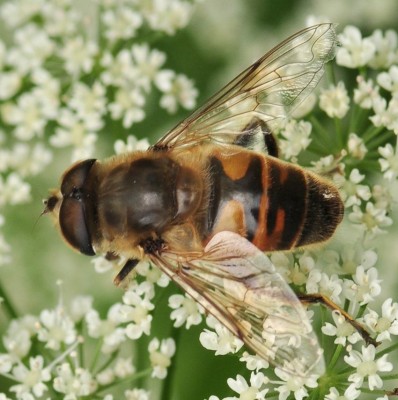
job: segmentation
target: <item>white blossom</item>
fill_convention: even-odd
[[[163,70],[156,75],[155,83],[159,90],[164,93],[160,100],[160,106],[165,109],[170,113],[175,113],[179,104],[186,109],[192,109],[196,103],[196,97],[198,96],[198,92],[194,87],[193,82],[184,75],[180,74],[176,75],[174,71],[168,70]]]
[[[223,400],[234,400],[245,399],[249,400],[253,399],[264,400],[266,395],[269,390],[268,388],[264,388],[264,384],[268,382],[268,380],[262,372],[256,373],[252,372],[250,378],[250,383],[247,382],[243,376],[238,374],[235,379],[229,378],[227,382],[229,387],[237,393],[240,397],[227,397]]]
[[[338,391],[335,387],[331,387],[329,393],[325,396],[325,400],[352,400],[356,399],[360,396],[361,392],[361,391],[356,388],[354,384],[352,384],[345,390],[343,395],[340,395]]]
[[[376,268],[372,267],[366,271],[362,265],[357,267],[355,275],[353,276],[353,280],[346,280],[344,283],[344,291],[347,298],[351,300],[355,301],[362,305],[366,304],[374,300],[381,292],[381,285],[380,287],[381,280],[378,279],[378,272]]]
[[[85,74],[89,73],[92,69],[94,64],[94,57],[98,51],[97,45],[94,43],[89,41],[85,42],[81,36],[77,36],[75,37],[66,39],[64,47],[61,48],[59,52],[60,57],[64,60],[65,64],[65,69],[69,74],[77,76],[84,73]]]
[[[326,112],[329,117],[342,119],[347,113],[349,109],[350,98],[349,97],[343,81],[339,81],[337,86],[332,85],[327,89],[322,90],[319,99],[319,105],[322,110]]]
[[[343,33],[339,35],[339,40],[342,46],[337,49],[336,58],[336,62],[340,65],[350,68],[357,68],[366,65],[374,56],[376,50],[375,45],[371,39],[367,38],[363,39],[359,29],[353,26],[346,26],[343,31]]]
[[[378,150],[379,154],[384,158],[379,158],[379,164],[380,162],[381,171],[385,173],[383,175],[385,179],[389,181],[393,181],[398,175],[398,155],[389,142],[383,147],[379,147]]]
[[[311,388],[317,387],[316,376],[311,376],[307,378],[301,378],[287,373],[278,368],[275,368],[275,374],[282,380],[279,386],[274,389],[279,393],[279,400],[286,400],[291,393],[293,393],[295,400],[301,400],[308,396],[308,391],[306,387]]]
[[[367,80],[366,81],[362,75],[357,75],[357,82],[358,86],[354,90],[354,94],[353,99],[356,104],[365,109],[371,109],[375,100],[379,97],[379,87],[375,85],[372,79]]]
[[[370,67],[377,69],[384,69],[390,67],[391,64],[398,61],[398,52],[397,45],[398,37],[396,32],[392,30],[387,30],[384,35],[380,29],[376,29],[369,38],[371,42],[373,42],[375,49],[375,53],[372,59],[368,63]]]
[[[64,363],[56,368],[57,375],[54,379],[54,388],[56,391],[68,395],[65,398],[72,400],[78,400],[79,397],[84,396],[88,396],[95,392],[97,388],[97,383],[88,370],[81,368],[76,368],[74,371],[69,363]]]
[[[38,356],[29,358],[29,368],[21,363],[15,366],[12,371],[15,380],[19,382],[18,384],[11,386],[10,391],[15,393],[18,398],[24,398],[25,395],[32,394],[40,398],[48,389],[47,385],[43,382],[48,382],[51,378],[49,370],[44,367],[44,360],[42,356]]]
[[[149,344],[148,348],[151,365],[153,369],[152,376],[160,379],[164,379],[167,375],[167,369],[171,364],[171,359],[174,354],[176,350],[175,342],[172,338],[164,339],[160,342],[158,338],[153,338]]]
[[[360,184],[365,178],[365,175],[360,174],[359,170],[355,167],[350,173],[348,179],[345,179],[343,184],[341,186],[341,195],[346,207],[351,207],[354,205],[360,205],[364,201],[369,201],[371,197],[371,192],[369,186]]]
[[[348,355],[344,356],[344,361],[352,367],[356,368],[356,372],[355,372],[349,376],[348,380],[356,385],[356,387],[360,387],[363,383],[365,378],[367,377],[369,389],[373,390],[376,388],[382,388],[383,382],[377,372],[387,372],[393,370],[393,365],[387,361],[388,353],[375,360],[376,352],[374,345],[368,345],[367,347],[363,346],[361,352],[355,350],[351,350]]]
[[[367,326],[371,328],[373,332],[377,333],[376,341],[391,340],[391,335],[398,335],[398,303],[393,303],[390,297],[383,302],[382,307],[382,311],[381,316],[373,310],[369,309],[367,314],[364,315],[363,319]]]
[[[281,132],[281,139],[279,142],[279,147],[281,152],[286,159],[291,159],[298,156],[300,152],[307,148],[311,141],[311,136],[312,126],[309,122],[303,121],[290,120],[288,123],[286,123]]]
[[[125,7],[121,6],[113,10],[111,9],[104,12],[102,16],[102,20],[105,26],[105,37],[112,42],[121,39],[128,39],[134,37],[138,28],[142,25],[143,20],[141,15],[132,9]]]
[[[191,298],[183,295],[176,294],[169,297],[169,307],[173,309],[170,316],[174,323],[174,327],[181,327],[185,323],[186,328],[189,329],[193,325],[198,325],[202,321],[201,310],[200,306]]]
[[[358,342],[361,338],[358,332],[354,328],[346,319],[345,317],[341,315],[338,311],[333,311],[332,314],[334,325],[327,322],[322,328],[322,333],[329,336],[336,336],[336,339],[334,341],[335,344],[339,344],[345,346],[348,342],[353,344]]]
[[[126,390],[124,393],[126,400],[150,400],[150,392],[143,389],[139,389],[135,388],[136,389]]]
[[[45,342],[46,347],[53,350],[58,350],[61,348],[61,344],[71,344],[76,341],[77,335],[73,321],[61,306],[60,306],[53,310],[43,310],[40,315],[40,325],[38,331],[38,339],[43,342]]]
[[[138,140],[135,136],[131,135],[129,135],[126,140],[125,142],[122,140],[117,140],[114,145],[114,149],[116,154],[121,154],[130,152],[134,151],[138,151],[142,150],[143,151],[147,150],[149,146],[149,142],[146,138]]]
[[[226,327],[222,325],[216,320],[212,317],[208,317],[206,321],[209,326],[215,330],[213,331],[206,329],[201,333],[199,339],[202,346],[209,350],[214,350],[216,355],[223,355],[231,353],[236,353],[243,346],[243,342],[230,332]]]

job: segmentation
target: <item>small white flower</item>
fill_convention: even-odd
[[[12,320],[6,332],[3,337],[3,343],[5,348],[10,355],[15,359],[21,359],[25,357],[29,352],[31,347],[31,337],[36,333],[37,329],[37,318],[29,315],[23,317],[18,319]]]
[[[130,357],[128,358],[117,358],[114,366],[113,367],[113,372],[116,377],[120,378],[124,378],[128,376],[128,375],[132,375],[135,371],[135,367],[134,367],[132,359]]]
[[[358,266],[355,274],[353,277],[353,281],[347,279],[344,283],[344,291],[347,298],[353,301],[357,302],[361,305],[367,304],[375,299],[381,292],[381,285],[380,287],[381,280],[378,279],[378,270],[373,267],[366,271],[362,265]]]
[[[87,130],[92,131],[97,131],[101,129],[104,123],[102,118],[106,111],[106,104],[105,89],[103,85],[97,81],[92,87],[90,87],[82,83],[78,82],[73,86],[71,99],[68,102],[68,106],[74,111],[79,120],[83,122]]]
[[[2,176],[0,176],[0,206],[7,204],[15,205],[16,204],[24,203],[30,200],[30,185],[22,180],[20,176],[14,172],[7,176],[6,180],[4,181]]]
[[[20,384],[14,385],[10,388],[10,392],[15,392],[18,398],[22,398],[29,394],[33,394],[34,396],[41,397],[48,388],[44,382],[48,382],[51,378],[50,371],[44,367],[44,361],[42,356],[38,356],[29,358],[29,369],[22,362],[13,368],[12,373],[15,379]]]
[[[166,2],[161,0],[154,0],[154,1],[143,3],[141,10],[151,29],[162,31],[172,36],[177,30],[186,26],[190,19],[192,11],[192,5],[186,1],[174,0]]]
[[[354,158],[361,160],[365,157],[367,153],[367,149],[362,138],[360,138],[357,134],[353,133],[350,133],[349,136],[347,145],[349,154]]]
[[[348,218],[351,222],[361,225],[359,226],[371,235],[379,234],[383,232],[382,228],[390,226],[392,223],[392,219],[387,216],[387,210],[383,209],[376,208],[374,204],[370,202],[367,202],[365,212],[363,212],[359,206],[355,205],[353,207],[353,212],[349,214]]]
[[[84,123],[80,120],[74,112],[68,108],[61,109],[57,122],[61,125],[55,129],[55,134],[52,135],[49,140],[51,145],[55,147],[63,147],[71,145],[75,148],[74,149],[72,156],[73,161],[90,157],[93,152],[95,143],[97,139],[97,135],[92,132],[87,132],[87,128]]]
[[[245,351],[240,359],[241,362],[245,362],[246,364],[246,368],[251,371],[254,371],[259,372],[259,370],[263,369],[267,369],[269,366],[269,362],[260,357],[256,355],[252,355]]]
[[[98,51],[97,45],[93,42],[87,41],[86,43],[81,36],[75,36],[74,38],[66,38],[64,47],[59,50],[60,57],[64,60],[65,64],[65,69],[69,74],[77,76],[83,73],[87,74],[92,70],[94,63],[94,57]]]
[[[310,255],[306,252],[307,253],[302,254],[294,264],[294,268],[290,268],[289,281],[295,285],[299,286],[305,284],[306,284],[308,277],[310,273],[315,267],[315,259]]]
[[[301,378],[287,373],[283,371],[278,368],[275,368],[275,373],[282,381],[279,386],[274,389],[279,392],[279,400],[286,400],[289,395],[293,392],[295,400],[302,400],[303,398],[308,396],[308,392],[305,386],[312,388],[317,387],[316,376],[311,376],[307,378]]]
[[[176,348],[174,340],[172,338],[164,339],[160,342],[158,338],[153,338],[149,344],[148,348],[150,360],[153,369],[151,377],[156,377],[160,379],[164,379],[167,375],[167,369],[171,364],[171,359],[175,352]]]
[[[137,44],[131,47],[131,54],[135,69],[136,69],[136,77],[133,77],[134,80],[132,82],[138,87],[143,89],[147,93],[150,89],[150,85],[155,79],[163,64],[165,63],[166,57],[164,53],[156,49],[150,49],[147,44]]]
[[[366,65],[374,56],[376,50],[375,45],[370,38],[363,39],[359,29],[353,26],[346,26],[342,34],[339,35],[339,40],[342,46],[337,49],[336,58],[337,64],[350,68],[357,68]]]
[[[72,320],[62,307],[58,307],[54,310],[43,310],[40,315],[40,325],[37,336],[39,340],[46,343],[46,347],[53,350],[59,350],[62,343],[67,344],[71,344],[76,341],[77,334]]]
[[[381,167],[381,171],[384,172],[383,177],[389,181],[393,181],[398,175],[398,155],[390,143],[388,143],[383,147],[379,147],[378,150],[379,154],[384,158],[380,158],[379,161]]]
[[[40,137],[43,136],[44,130],[47,123],[47,118],[43,113],[43,109],[38,96],[32,92],[25,92],[17,98],[16,104],[12,103],[7,103],[1,107],[1,113],[5,122],[11,125],[15,126],[14,134],[18,140],[28,141],[36,136]]]
[[[73,371],[69,363],[64,363],[56,368],[57,375],[54,379],[54,388],[56,391],[68,395],[64,398],[71,399],[76,399],[82,396],[89,396],[94,393],[97,388],[97,383],[88,370],[81,368],[77,368]]]
[[[117,119],[122,119],[122,123],[124,128],[130,128],[133,123],[142,121],[145,117],[145,113],[143,107],[145,104],[145,97],[139,89],[135,88],[121,88],[116,92],[114,101],[109,104],[108,107],[111,114],[112,119],[119,120]]]
[[[17,143],[12,150],[12,156],[9,160],[9,167],[15,170],[23,177],[32,175],[36,175],[42,171],[52,160],[52,152],[47,149],[42,143],[38,143],[33,146],[25,143]]]
[[[127,390],[124,393],[126,400],[150,400],[150,392],[147,391],[143,389],[139,389],[135,388],[137,389]]]
[[[398,37],[396,32],[392,30],[386,31],[384,37],[381,30],[377,29],[373,33],[369,38],[373,42],[375,49],[375,53],[373,57],[369,62],[369,66],[375,69],[384,69],[390,67],[392,63],[396,62],[398,61],[397,42]]]
[[[113,269],[114,265],[114,261],[109,260],[104,256],[98,256],[94,258],[91,261],[94,266],[95,271],[100,274],[105,273]]]
[[[135,151],[143,151],[147,150],[150,144],[146,138],[138,140],[135,136],[131,135],[128,135],[126,141],[121,140],[117,140],[114,145],[114,149],[116,154],[121,154],[130,152]]]
[[[366,324],[372,329],[372,331],[377,333],[376,341],[380,341],[387,340],[391,340],[391,335],[398,335],[398,303],[393,303],[391,298],[387,298],[382,305],[382,314],[380,317],[374,310],[369,310],[367,314],[364,315],[363,319]]]
[[[95,380],[97,381],[99,385],[104,386],[104,385],[108,385],[113,382],[114,382],[115,378],[114,374],[111,368],[106,368],[100,372],[95,376]]]
[[[21,87],[22,83],[22,77],[20,73],[16,71],[1,71],[0,78],[0,100],[6,100],[14,96],[18,92]]]
[[[29,23],[16,30],[14,36],[15,47],[10,48],[7,55],[7,63],[13,66],[20,74],[25,75],[29,72],[41,67],[46,59],[54,53],[55,48],[55,44],[49,37],[46,32],[34,24],[33,23]]]
[[[346,345],[347,341],[353,344],[357,342],[361,338],[358,332],[354,328],[338,311],[334,310],[332,313],[333,320],[335,325],[327,323],[322,327],[322,333],[329,336],[336,336],[336,339],[334,341],[335,344],[340,344],[344,346]]]
[[[134,340],[139,338],[144,334],[149,336],[152,319],[150,312],[154,309],[154,305],[150,301],[154,295],[154,286],[149,282],[146,281],[138,285],[135,281],[132,284],[124,294],[123,299],[124,304],[120,307],[119,314],[122,322],[129,322],[125,329],[126,336]]]
[[[389,185],[375,184],[372,189],[372,195],[374,199],[375,203],[375,207],[379,209],[390,209],[391,206],[394,201],[392,190],[392,185]]]
[[[235,353],[239,351],[243,345],[243,342],[229,331],[226,327],[222,325],[213,317],[209,316],[206,320],[207,324],[215,330],[213,331],[206,329],[201,333],[199,339],[202,346],[209,350],[215,351],[215,355],[223,355],[231,353]]]
[[[288,123],[286,123],[281,132],[281,140],[279,141],[279,145],[281,152],[286,159],[291,159],[298,156],[301,152],[307,148],[311,141],[311,136],[312,126],[309,122],[303,121],[290,120]]]
[[[335,274],[331,276],[317,269],[312,269],[309,274],[306,284],[306,289],[307,293],[320,293],[328,297],[333,301],[338,304],[341,302],[340,295],[342,291],[342,280]]]
[[[142,25],[142,16],[138,13],[134,11],[130,8],[121,6],[113,10],[109,10],[105,11],[102,15],[102,20],[105,26],[105,36],[112,42],[113,42],[119,39],[128,39],[134,37],[138,28]]]
[[[9,354],[3,353],[5,354],[0,354],[0,374],[6,374],[11,371],[14,361],[13,362],[13,357]]]
[[[356,388],[354,384],[352,384],[344,391],[344,395],[340,395],[336,388],[334,387],[330,388],[330,393],[325,396],[325,400],[352,400],[356,399],[360,396],[361,392]]]
[[[109,354],[116,351],[126,339],[124,328],[119,326],[120,322],[120,309],[122,305],[119,303],[115,303],[109,310],[107,314],[107,318],[101,321],[98,311],[94,310],[90,310],[85,316],[85,320],[87,324],[89,336],[95,338],[102,338],[103,342],[101,350],[104,354]]]
[[[165,109],[170,113],[175,113],[179,104],[186,109],[192,109],[195,105],[198,92],[194,87],[193,82],[184,75],[180,74],[175,74],[175,72],[170,70],[163,70],[158,73],[155,79],[155,83],[159,90],[164,93],[160,100],[160,106]]]
[[[123,49],[114,55],[109,52],[105,52],[102,57],[100,62],[104,69],[100,76],[101,81],[107,86],[113,85],[114,86],[121,87],[127,83],[133,83],[139,78],[139,74],[137,68],[133,65],[133,61],[132,56],[130,51],[126,49]]]
[[[169,297],[169,307],[173,309],[170,316],[174,322],[173,327],[181,327],[185,322],[187,330],[193,325],[197,325],[201,323],[202,319],[200,307],[193,299],[185,295],[175,294]]]
[[[379,127],[383,126],[390,130],[394,131],[395,134],[398,134],[398,122],[396,117],[398,110],[398,93],[394,93],[388,104],[386,99],[380,96],[375,99],[373,103],[373,110],[375,113],[375,115],[371,116],[370,119],[375,126]]]
[[[355,167],[350,173],[348,180],[346,179],[341,187],[341,195],[346,207],[351,207],[354,205],[360,205],[364,201],[368,201],[371,197],[371,192],[369,186],[359,184],[365,179],[365,175],[360,174],[359,170]]]
[[[319,105],[322,110],[326,112],[329,117],[342,119],[347,113],[349,109],[349,105],[350,99],[344,84],[341,80],[336,86],[332,85],[327,89],[322,90],[319,99]]]
[[[248,384],[244,377],[238,374],[235,379],[229,378],[227,381],[229,387],[237,393],[238,393],[239,397],[228,397],[223,400],[237,400],[241,399],[250,400],[264,400],[268,389],[263,386],[269,381],[262,372],[256,373],[252,372],[250,379],[250,384]]]
[[[377,372],[385,372],[392,371],[393,365],[387,361],[388,353],[375,360],[376,352],[374,345],[368,345],[367,347],[363,346],[361,352],[354,350],[350,351],[349,354],[344,357],[344,361],[352,367],[356,368],[356,372],[350,375],[348,379],[349,381],[354,383],[356,387],[360,387],[364,383],[364,378],[368,378],[368,385],[370,390],[374,390],[376,388],[382,388],[383,382]]]
[[[158,268],[153,265],[152,263],[143,261],[138,264],[135,269],[138,274],[145,277],[146,281],[157,285],[162,288],[167,287],[171,279]]]
[[[366,81],[362,75],[358,75],[357,78],[358,87],[354,89],[354,95],[353,99],[356,104],[365,109],[371,109],[375,100],[379,97],[379,87],[374,85],[372,78]]]
[[[93,298],[90,296],[79,295],[81,296],[77,296],[71,301],[70,310],[70,316],[71,318],[75,323],[79,321],[84,318],[87,313],[92,310]]]
[[[394,93],[398,92],[398,66],[396,65],[392,65],[389,70],[388,72],[381,72],[377,77],[377,81],[380,86],[390,92]]]

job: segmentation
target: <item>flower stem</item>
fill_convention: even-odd
[[[9,297],[0,283],[0,299],[2,299],[0,306],[4,308],[11,319],[17,319],[18,317],[18,313],[16,310]]]
[[[331,360],[328,366],[328,371],[333,370],[333,369],[337,362],[340,356],[343,349],[343,346],[339,344],[336,348],[333,355]]]

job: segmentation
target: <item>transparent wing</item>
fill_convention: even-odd
[[[324,374],[324,364],[322,351],[319,347],[318,342],[304,308],[289,286],[275,270],[268,258],[246,239],[232,232],[220,232],[213,237],[200,256],[188,256],[165,251],[161,256],[152,256],[152,261],[168,275],[209,312],[256,353],[272,364],[295,376],[308,376],[312,374]]]
[[[287,116],[297,105],[301,103],[314,88],[322,77],[324,64],[333,58],[337,41],[333,24],[327,23],[318,25],[302,30],[284,41],[266,54],[251,66],[244,71],[214,96],[203,106],[169,132],[155,144],[155,147],[168,148],[193,145],[199,142],[208,141],[223,144],[239,144],[250,148],[263,141],[263,135],[273,131],[278,120]]]

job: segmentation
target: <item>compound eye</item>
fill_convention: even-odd
[[[91,237],[87,222],[86,208],[88,199],[85,193],[86,180],[96,159],[89,159],[77,163],[68,170],[63,177],[61,187],[61,192],[63,196],[63,200],[60,208],[59,221],[62,233],[67,242],[75,249],[86,255],[95,255],[91,242]]]
[[[63,196],[69,196],[74,190],[79,189],[83,187],[86,180],[93,165],[96,161],[96,159],[89,159],[82,161],[75,164],[66,172],[62,179],[62,183],[60,189]]]
[[[75,249],[86,255],[95,255],[95,252],[91,244],[91,237],[86,223],[85,206],[83,202],[73,197],[68,197],[63,200],[60,210],[59,221],[62,233],[67,242]]]

